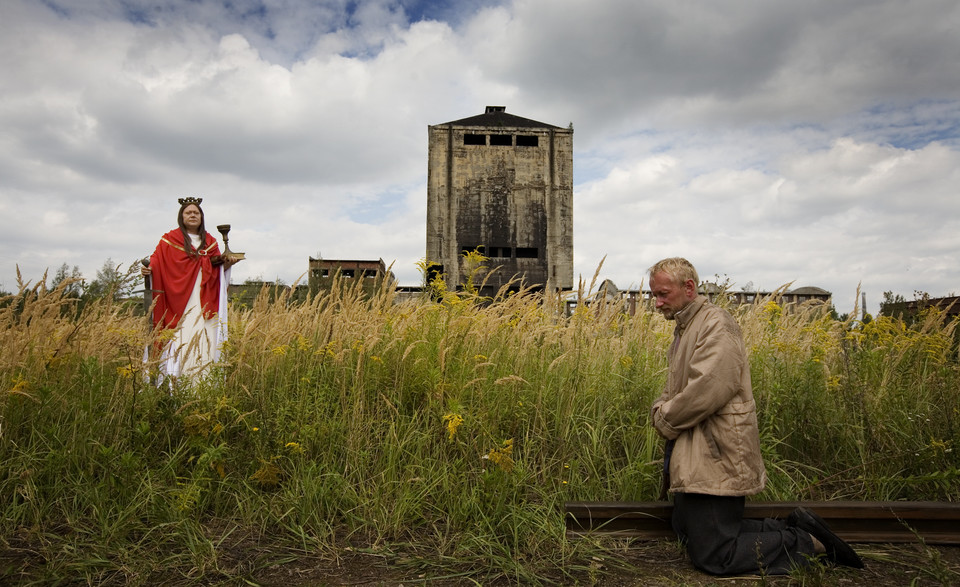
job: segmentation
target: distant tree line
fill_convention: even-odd
[[[916,322],[923,310],[929,306],[932,298],[929,293],[915,290],[912,303],[907,300],[902,294],[895,294],[891,291],[884,292],[882,301],[880,305],[880,311],[881,315],[888,316],[900,319],[910,325]]]
[[[62,296],[65,302],[64,311],[72,310],[78,313],[91,301],[108,298],[115,302],[127,304],[136,304],[142,300],[143,281],[140,272],[140,261],[131,264],[122,271],[123,264],[118,264],[108,257],[97,272],[94,279],[88,281],[77,266],[70,267],[67,263],[63,263],[56,271],[48,284],[48,276],[46,272],[39,282],[31,285],[30,281],[23,281],[18,272],[18,293],[11,293],[0,288],[0,307],[12,304],[22,304],[24,296],[35,295],[37,290],[62,290]]]

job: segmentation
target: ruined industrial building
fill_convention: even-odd
[[[510,114],[502,106],[488,106],[483,114],[428,127],[427,229],[426,258],[436,273],[442,274],[448,284],[460,284],[467,280],[469,268],[465,266],[465,252],[477,251],[487,258],[486,266],[490,271],[483,294],[490,295],[512,280],[538,290],[555,291],[573,288],[573,129],[559,127]]]

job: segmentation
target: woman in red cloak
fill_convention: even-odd
[[[226,340],[226,286],[229,281],[229,268],[237,261],[233,257],[221,255],[217,242],[205,229],[203,212],[200,206],[202,198],[179,198],[178,228],[171,230],[161,238],[150,260],[150,266],[142,268],[142,274],[152,276],[151,288],[154,294],[153,324],[156,329],[173,331],[173,337],[163,350],[161,361],[161,371],[171,377],[201,375],[211,363],[219,358],[221,345]]]

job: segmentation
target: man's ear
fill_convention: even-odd
[[[696,297],[697,293],[697,285],[694,280],[688,279],[684,284],[684,286],[687,296],[692,299],[692,298]]]

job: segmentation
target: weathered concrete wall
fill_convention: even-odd
[[[462,250],[482,247],[491,267],[500,267],[488,282],[492,290],[519,274],[529,286],[533,284],[552,290],[573,288],[572,160],[572,130],[553,127],[460,126],[452,124],[429,126],[427,238],[427,260],[441,264],[450,284],[460,284],[466,279]],[[484,144],[469,144],[482,139]]]

